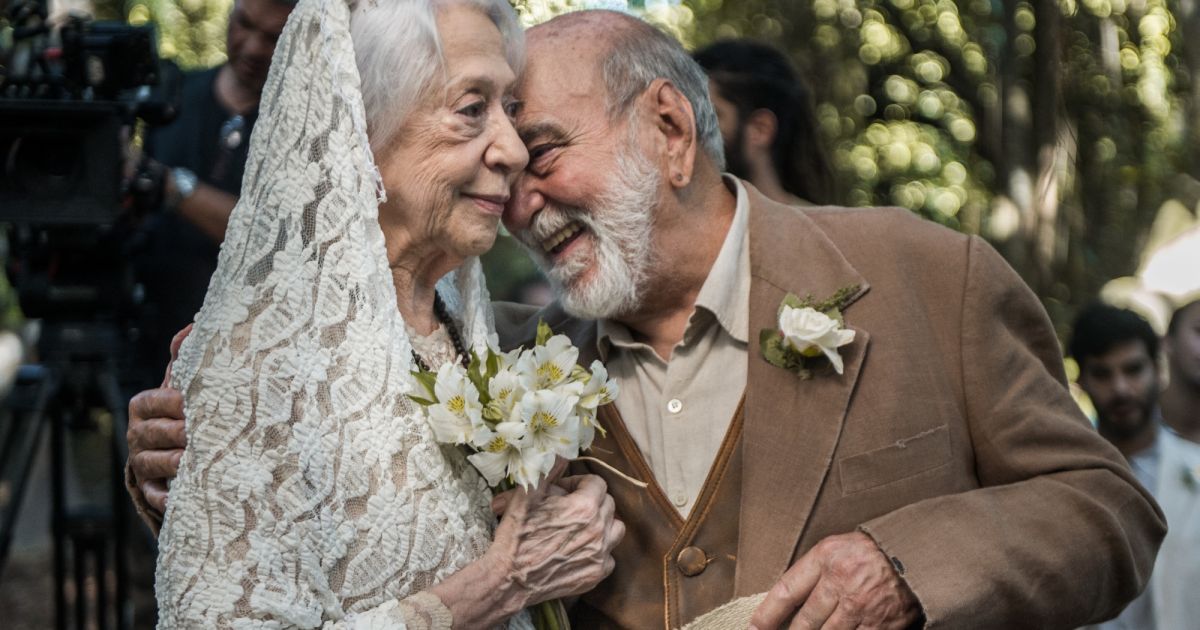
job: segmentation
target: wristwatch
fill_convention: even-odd
[[[192,170],[182,167],[176,167],[171,169],[171,173],[174,186],[174,193],[166,201],[165,206],[168,211],[174,212],[178,210],[180,204],[194,193],[198,182],[198,178]]]

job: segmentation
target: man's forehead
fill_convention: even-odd
[[[596,68],[586,60],[568,55],[536,58],[531,54],[515,94],[523,103],[517,119],[517,126],[523,137],[535,131],[544,132],[553,126],[568,128],[576,125],[578,121],[605,117],[606,91]]]

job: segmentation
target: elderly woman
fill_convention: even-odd
[[[505,0],[359,0],[300,0],[278,45],[254,136],[241,201],[233,214],[208,296],[168,378],[185,395],[188,441],[161,528],[157,586],[162,627],[226,627],[248,624],[282,627],[454,627],[529,626],[526,606],[588,590],[612,570],[611,551],[624,532],[598,477],[575,477],[511,496],[496,531],[489,489],[459,450],[437,446],[421,410],[409,401],[412,369],[465,360],[469,351],[485,349],[493,324],[476,256],[492,246],[510,184],[529,159],[510,121],[517,105],[510,94],[521,58],[523,36]]]

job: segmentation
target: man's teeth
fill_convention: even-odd
[[[577,223],[570,223],[559,231],[543,241],[543,246],[544,252],[548,253],[573,236],[583,228]]]

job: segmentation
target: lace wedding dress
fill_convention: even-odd
[[[278,42],[251,145],[242,196],[230,222],[216,272],[193,332],[183,345],[173,371],[173,386],[184,393],[189,442],[173,484],[161,534],[156,583],[161,627],[449,627],[449,610],[425,590],[482,555],[489,545],[494,524],[488,487],[459,451],[437,445],[419,407],[410,402],[411,341],[399,312],[377,217],[382,188],[368,148],[358,75],[348,29],[351,10],[346,0],[300,0]],[[438,287],[468,346],[483,350],[493,325],[478,260],[472,259]],[[510,627],[531,627],[524,612]]]

